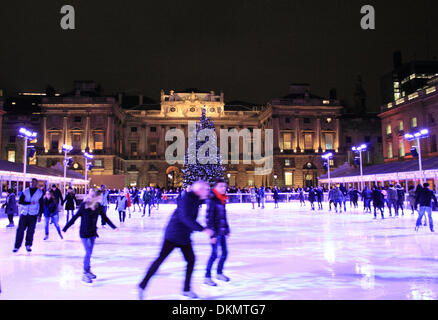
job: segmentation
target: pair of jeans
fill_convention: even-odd
[[[218,263],[217,270],[217,274],[219,275],[223,274],[223,270],[225,262],[227,258],[228,254],[226,239],[226,236],[222,235],[218,236],[217,237],[217,241],[216,243],[211,245],[212,247],[212,252],[207,264],[206,272],[205,277],[207,278],[211,278],[211,271],[213,264],[218,257],[218,246],[221,246],[221,256]]]
[[[339,204],[339,209],[341,213],[342,211],[342,202],[343,204],[342,200],[334,200],[334,205],[336,213],[338,209],[337,208]]]
[[[162,247],[159,257],[153,262],[141,283],[140,283],[139,287],[144,290],[152,276],[156,273],[160,266],[175,248],[180,248],[182,252],[187,263],[185,280],[184,285],[184,291],[186,292],[190,291],[190,286],[191,278],[193,271],[195,263],[195,257],[191,243],[187,245],[179,245],[169,241],[165,240]]]
[[[13,219],[14,215],[12,214],[8,214],[8,219],[10,224],[14,224],[14,220]]]
[[[151,211],[151,205],[152,205],[151,203],[147,203],[145,202],[143,209],[143,217],[145,214],[146,206],[148,206],[148,214],[150,217]]]
[[[106,216],[107,212],[108,206],[103,206],[103,210],[104,210]],[[101,225],[104,226],[106,225],[106,223],[102,217],[101,221]]]
[[[68,223],[70,219],[70,213],[72,218],[74,214],[74,210],[66,210],[66,223]]]
[[[119,211],[119,221],[121,222],[125,222],[126,216],[126,212],[124,211]]]
[[[429,222],[430,230],[433,231],[434,229],[432,215],[432,209],[431,207],[427,207],[421,206],[419,212],[419,216],[416,225],[418,227],[420,227],[422,223],[422,219],[425,214],[427,213],[429,218]]]
[[[370,213],[371,211],[371,199],[366,198],[365,200],[364,198],[364,210],[368,209]]]
[[[89,238],[81,238],[85,251],[84,262],[83,260],[84,273],[87,273],[91,271],[91,266],[90,262],[96,238],[97,237],[93,237]]]
[[[16,234],[15,249],[19,249],[21,247],[24,237],[24,233],[27,229],[26,236],[26,240],[25,245],[31,247],[33,243],[33,241],[35,230],[36,225],[38,217],[37,215],[21,215],[20,217],[18,226]]]
[[[388,205],[390,216],[392,213],[392,206],[394,209],[394,214],[397,215],[398,215],[398,211],[397,204],[398,200],[394,199],[388,199]]]
[[[59,224],[59,215],[55,215],[51,217],[46,216],[45,219],[45,235],[48,236],[49,234],[49,224],[51,220],[54,225],[57,230],[59,235],[61,235],[61,230]]]

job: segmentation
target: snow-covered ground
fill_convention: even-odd
[[[252,210],[248,204],[234,204],[227,207],[232,234],[228,241],[229,257],[224,272],[233,280],[229,283],[220,283],[215,289],[202,284],[206,262],[210,252],[207,236],[200,232],[192,236],[197,257],[192,288],[204,299],[434,299],[438,298],[438,237],[423,227],[417,234],[414,230],[415,218],[410,213],[397,219],[377,220],[359,210],[340,215],[326,212],[311,212],[301,209],[298,204],[281,204],[280,209],[274,210],[272,204],[268,204],[266,210]],[[99,277],[90,287],[81,282],[83,249],[79,236],[79,221],[67,233],[64,240],[60,240],[52,225],[49,241],[43,241],[44,234],[42,222],[38,225],[32,254],[27,254],[23,246],[17,255],[12,253],[16,229],[6,229],[7,219],[0,219],[0,274],[2,291],[0,299],[137,299],[136,288],[146,269],[157,255],[162,241],[163,230],[175,205],[162,205],[159,211],[154,210],[152,217],[141,218],[137,212],[121,227],[118,233],[108,228],[100,229],[92,260],[92,270]],[[181,252],[176,249],[151,281],[146,293],[146,299],[180,299],[185,267]],[[119,226],[118,217],[112,208],[109,217]],[[201,212],[199,221],[204,222],[204,213]],[[64,227],[65,218],[62,214],[61,220]]]

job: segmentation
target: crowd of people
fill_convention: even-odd
[[[54,226],[62,241],[63,234],[81,217],[79,234],[85,251],[82,281],[92,283],[97,277],[91,270],[91,258],[98,231],[97,224],[100,217],[102,227],[108,225],[117,231],[117,227],[107,216],[108,207],[114,202],[120,225],[125,223],[127,212],[129,218],[138,210],[142,217],[150,216],[153,209],[159,209],[160,202],[170,196],[175,197],[177,206],[165,231],[164,241],[158,257],[151,265],[139,287],[139,299],[143,298],[147,284],[170,253],[177,247],[181,250],[187,263],[183,294],[191,298],[198,297],[190,288],[191,277],[194,267],[195,259],[190,236],[193,231],[205,232],[210,238],[211,255],[207,263],[204,284],[211,286],[218,286],[212,278],[212,265],[218,258],[218,248],[221,247],[221,256],[218,262],[216,280],[228,282],[230,278],[224,275],[223,271],[228,252],[226,239],[231,235],[226,213],[226,204],[230,202],[229,193],[247,197],[254,211],[256,202],[259,208],[264,209],[267,196],[274,202],[275,208],[279,208],[280,195],[284,193],[296,195],[302,209],[309,202],[311,211],[324,210],[324,203],[328,203],[328,210],[338,213],[347,212],[347,201],[351,210],[358,210],[360,197],[363,202],[363,212],[373,214],[376,220],[379,212],[384,220],[386,206],[391,217],[405,214],[405,203],[414,215],[416,210],[419,213],[415,228],[416,232],[423,224],[423,217],[427,216],[424,225],[429,221],[430,231],[434,232],[432,213],[433,205],[438,206],[437,198],[428,183],[415,187],[410,186],[407,195],[401,185],[390,185],[385,188],[375,186],[371,188],[365,187],[362,191],[342,185],[333,187],[328,190],[322,187],[289,189],[254,187],[240,189],[228,186],[226,182],[220,179],[215,182],[211,190],[208,183],[200,181],[186,188],[171,189],[167,190],[151,187],[139,189],[135,187],[118,190],[108,190],[104,184],[98,189],[90,189],[81,204],[77,199],[73,189],[69,187],[64,196],[55,184],[48,191],[42,186],[38,186],[38,181],[33,179],[30,186],[19,195],[18,207],[14,190],[9,190],[4,206],[9,220],[8,228],[14,227],[14,217],[19,211],[19,219],[13,251],[15,253],[19,251],[24,240],[27,252],[32,252],[33,240],[37,222],[45,218],[44,230],[45,234],[44,241],[49,238],[50,224]],[[199,206],[206,202],[206,227],[197,222]],[[65,227],[61,229],[59,217],[63,207],[65,214]]]

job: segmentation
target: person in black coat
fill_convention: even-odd
[[[66,215],[66,223],[68,223],[70,219],[70,213],[72,217],[75,209],[75,204],[77,207],[78,203],[78,202],[75,196],[75,195],[74,191],[72,187],[69,187],[66,195],[62,202],[62,205],[65,205]]]
[[[374,187],[372,193],[372,198],[374,209],[374,219],[377,219],[377,210],[378,208],[381,212],[382,219],[384,219],[384,197],[382,192],[378,187]]]
[[[323,189],[320,187],[319,187],[315,190],[318,204],[318,208],[320,211],[323,210],[323,206],[324,194]]]
[[[49,236],[49,225],[50,221],[54,224],[61,239],[63,239],[63,238],[59,224],[59,222],[58,203],[53,191],[49,190],[50,191],[47,191],[43,199],[44,208],[45,226],[45,236],[44,240],[48,240]]]
[[[316,211],[315,210],[314,202],[316,201],[316,193],[312,186],[309,191],[308,197],[309,203],[310,201],[312,211]]]
[[[160,266],[175,248],[180,248],[183,254],[187,264],[183,295],[193,299],[198,297],[190,288],[191,277],[194,267],[195,261],[195,257],[192,246],[190,236],[193,231],[205,232],[210,236],[214,235],[213,231],[200,225],[196,220],[198,215],[199,206],[208,198],[210,191],[209,185],[206,182],[200,181],[193,184],[190,192],[185,192],[182,197],[178,200],[176,209],[171,218],[165,231],[164,242],[158,258],[153,262],[139,286],[139,299],[142,300],[144,295],[144,291],[149,281],[156,272]]]
[[[228,254],[226,238],[230,236],[230,228],[227,219],[226,210],[225,206],[228,199],[226,195],[227,183],[223,180],[217,180],[214,185],[213,192],[207,202],[207,228],[213,230],[214,234],[211,238],[212,252],[207,264],[205,279],[204,283],[211,286],[218,286],[211,278],[211,270],[214,263],[218,256],[218,246],[220,246],[222,254],[217,267],[217,279],[222,281],[229,282],[231,279],[223,274],[223,268]]]
[[[432,216],[432,200],[437,207],[438,205],[437,199],[434,193],[429,187],[430,185],[427,183],[425,183],[422,189],[418,193],[416,197],[415,207],[420,206],[419,212],[419,216],[417,221],[415,230],[418,231],[421,225],[423,216],[427,213],[429,218],[429,225],[431,232],[434,232],[434,226]]]
[[[12,189],[8,189],[7,196],[5,204],[1,207],[5,208],[5,213],[7,214],[9,222],[9,225],[6,226],[6,228],[11,228],[15,227],[13,217],[18,214],[18,208],[16,202],[16,198],[15,194]]]
[[[97,222],[99,215],[103,221],[116,231],[118,231],[118,229],[106,215],[105,209],[103,207],[100,203],[102,196],[102,190],[96,191],[91,188],[88,194],[84,201],[80,206],[77,212],[66,225],[63,230],[65,232],[72,226],[79,217],[81,218],[80,231],[80,237],[83,243],[85,249],[84,266],[84,273],[82,279],[85,283],[92,283],[92,280],[98,278],[91,271],[90,261],[94,246],[95,241],[98,236],[97,231]]]
[[[274,187],[273,192],[273,197],[275,205],[276,210],[278,207],[279,209],[279,197],[280,199],[279,193],[279,189],[276,187]]]

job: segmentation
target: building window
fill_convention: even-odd
[[[285,165],[286,167],[290,167],[291,163],[289,159],[286,159],[285,161]]]
[[[346,137],[346,142],[347,144],[351,144],[352,142],[352,137]]]
[[[150,146],[150,155],[157,155],[157,145],[156,143],[152,143]]]
[[[95,161],[94,159],[94,167],[99,168],[103,168],[103,160],[96,159]]]
[[[371,141],[371,137],[370,136],[366,136],[365,139],[365,143],[370,143]]]
[[[81,150],[81,134],[73,134],[72,139],[72,145],[75,150]]]
[[[286,124],[290,124],[290,118],[286,118],[285,121]]]
[[[392,133],[392,129],[390,124],[389,126],[388,124],[387,129],[386,131],[387,135],[391,135]]]
[[[54,150],[58,150],[59,148],[59,134],[52,134],[51,137],[51,149]]]
[[[254,183],[254,179],[253,178],[249,178],[248,181],[248,185],[249,187],[253,187],[255,184]]]
[[[138,127],[131,127],[131,131],[132,133],[136,133],[138,129],[136,128]]]
[[[104,146],[103,144],[104,138],[104,137],[103,133],[96,133],[98,134],[94,134],[94,150],[103,150]]]
[[[417,128],[418,126],[418,122],[416,117],[414,117],[413,119],[412,117],[411,123],[411,127],[413,128]]]
[[[388,146],[388,159],[393,159],[393,148],[392,143],[389,143]]]
[[[292,134],[290,133],[284,133],[283,136],[283,149],[286,150],[292,150]]]
[[[151,127],[150,130],[150,132],[155,132],[153,133],[157,132],[157,128],[155,127]]]
[[[401,157],[405,157],[406,155],[405,150],[405,146],[404,141],[400,141],[400,151],[399,149],[400,154],[399,156]]]
[[[306,133],[304,136],[305,151],[306,150],[313,150],[313,134],[309,133]]]
[[[138,156],[137,145],[137,143],[131,143],[131,155],[134,156]]]
[[[399,130],[400,132],[404,131],[404,126],[403,121],[400,121],[399,124]]]
[[[293,186],[293,173],[291,172],[285,172],[285,185],[289,187],[292,186]]]
[[[75,116],[77,117],[74,117],[74,122],[76,123],[80,123],[82,120],[83,119],[79,116]]]
[[[310,124],[311,122],[310,118],[304,118],[304,124]]]
[[[14,162],[16,161],[15,156],[16,153],[15,150],[9,150],[8,153],[8,161],[10,162]]]
[[[328,150],[334,150],[334,135],[332,134],[325,134],[325,149]]]
[[[328,124],[332,123],[333,119],[331,118],[327,118],[326,121],[327,125]]]
[[[437,148],[437,142],[436,135],[432,135],[431,140],[431,151],[434,153],[438,151]]]

